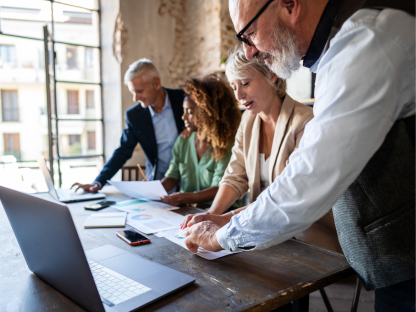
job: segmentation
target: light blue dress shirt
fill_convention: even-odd
[[[395,121],[415,114],[415,18],[404,12],[391,9],[380,10],[364,9],[357,12],[347,20],[331,42],[329,49],[322,55],[317,66],[317,77],[315,91],[314,117],[306,126],[298,150],[291,154],[288,165],[269,187],[245,210],[233,217],[230,222],[216,233],[216,237],[222,248],[235,251],[242,247],[254,246],[256,250],[265,248],[282,242],[305,230],[328,212],[340,196],[357,177],[374,154],[380,147]]]
[[[158,161],[157,170],[155,174],[155,177],[151,176],[153,167],[146,155],[146,177],[151,180],[160,180],[164,177],[172,158],[172,148],[178,136],[178,132],[170,100],[168,95],[165,90],[165,104],[160,114],[155,113],[150,105],[149,109],[151,116],[155,133],[157,145]]]

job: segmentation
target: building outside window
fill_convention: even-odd
[[[88,68],[93,68],[94,64],[93,65],[94,58],[93,54],[94,50],[95,49],[89,48],[85,48],[85,67]]]
[[[79,103],[78,90],[67,90],[67,98],[68,106],[67,113],[70,114],[79,114]]]
[[[0,45],[0,66],[3,67],[3,66],[16,67],[16,53],[15,46],[13,45]]]
[[[94,90],[87,90],[86,93],[86,108],[95,108],[95,95]]]
[[[4,154],[7,155],[11,155],[19,159],[21,157],[20,152],[20,135],[17,133],[5,133],[3,134],[4,140]]]
[[[95,150],[96,148],[96,132],[94,131],[89,131],[87,132],[88,144],[88,149],[91,150]]]
[[[49,167],[49,156],[48,112],[46,94],[44,38],[43,26],[47,25],[50,36],[55,42],[49,41],[50,63],[54,54],[56,63],[55,70],[50,71],[55,76],[56,85],[51,79],[51,102],[53,143],[52,150],[54,155],[53,167],[55,184],[67,189],[75,182],[87,183],[93,181],[103,167],[103,137],[100,74],[99,21],[98,0],[64,0],[60,1],[44,0],[0,0],[0,174],[0,184],[18,190],[30,193],[47,191],[46,184],[36,162],[36,157],[40,155],[45,156]],[[14,163],[8,163],[15,158]]]
[[[77,48],[75,47],[67,47],[66,50],[67,64],[67,68],[70,69],[76,69],[77,67]]]
[[[81,153],[81,135],[68,135],[69,143],[69,155],[80,155]]]
[[[17,90],[1,90],[1,96],[2,116],[2,120],[5,122],[14,122],[19,121],[19,111],[18,107]]]

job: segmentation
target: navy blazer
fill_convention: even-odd
[[[120,146],[115,150],[112,156],[106,164],[101,172],[95,180],[99,182],[103,186],[120,170],[127,160],[131,158],[135,147],[139,142],[147,158],[153,166],[151,175],[146,172],[146,176],[152,180],[156,174],[158,162],[158,155],[156,138],[149,108],[144,108],[139,104],[136,105],[127,110],[125,118],[126,123],[126,127],[123,132],[120,142]],[[183,112],[183,101],[185,94],[182,89],[173,89],[163,88],[167,93],[171,104],[178,133],[182,132],[184,125],[182,118]]]

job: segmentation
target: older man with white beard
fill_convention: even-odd
[[[243,42],[247,58],[257,57],[264,60],[277,75],[287,79],[300,65],[300,61],[317,74],[315,93],[314,119],[307,125],[298,150],[289,157],[289,164],[279,177],[245,210],[234,216],[199,215],[194,217],[190,224],[199,223],[189,229],[185,242],[193,253],[198,246],[215,251],[219,250],[262,249],[284,241],[307,228],[333,207],[335,221],[340,242],[347,259],[364,283],[367,289],[376,289],[375,311],[415,311],[415,77],[415,1],[395,0],[257,0],[230,0],[230,12],[239,40]]]

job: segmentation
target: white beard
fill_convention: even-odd
[[[270,69],[273,72],[279,77],[283,79],[289,79],[293,72],[297,71],[300,67],[301,56],[295,40],[295,38],[288,28],[280,23],[278,23],[272,34],[272,40],[274,49],[269,53],[262,53],[260,57],[264,58],[268,55],[272,62],[267,62],[267,65]]]

